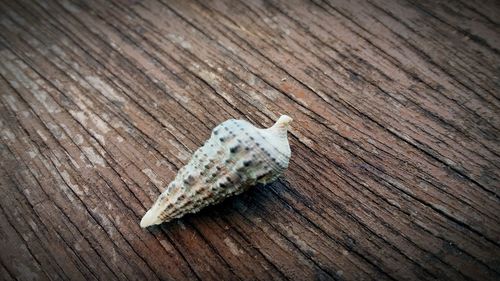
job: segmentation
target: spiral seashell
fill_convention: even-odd
[[[266,184],[275,180],[288,166],[291,153],[287,137],[288,126],[293,119],[283,114],[272,127],[265,129],[256,128],[247,121],[230,119],[220,124],[213,130],[210,139],[194,153],[188,164],[179,170],[178,174],[143,217],[140,224],[142,228],[179,218],[188,213],[194,213],[207,206],[215,204],[230,196],[239,194],[258,183]]]

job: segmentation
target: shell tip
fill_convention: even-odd
[[[141,220],[140,224],[141,228],[144,228],[161,223],[162,222],[158,221],[157,216],[156,216],[149,210],[144,216]]]
[[[286,115],[281,115],[274,125],[272,126],[273,128],[284,129],[288,130],[289,125],[293,120],[290,116]]]

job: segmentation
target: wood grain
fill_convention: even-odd
[[[500,271],[500,23],[497,17],[500,7],[496,1],[341,0],[337,1],[178,1],[156,0],[37,1],[0,1],[0,188],[0,280],[499,280]],[[231,118],[243,118],[259,126],[269,126],[282,113],[295,118],[289,135],[293,156],[288,170],[275,183],[258,187],[197,214],[145,230],[139,227],[140,218],[217,124]]]

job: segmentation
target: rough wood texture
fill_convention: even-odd
[[[497,1],[342,0],[338,1],[209,1],[125,0],[76,2],[19,0],[0,3],[0,234],[0,280],[64,279],[81,280],[239,280],[291,279],[296,280],[434,280],[498,280],[500,276],[500,6]],[[195,215],[143,231],[138,225],[141,217],[191,154],[208,137],[212,128],[228,118],[245,118],[258,125],[269,126],[283,112],[294,118],[290,139],[293,154],[288,171],[275,183],[255,189]]]

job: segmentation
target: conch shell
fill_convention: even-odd
[[[139,225],[143,228],[169,221],[189,213],[194,213],[207,206],[215,204],[230,196],[239,194],[258,183],[265,184],[276,180],[288,166],[291,153],[287,137],[288,126],[293,119],[283,114],[272,127],[265,129],[256,128],[247,121],[230,119],[217,126],[212,132],[210,139],[194,153],[188,164],[180,169],[176,177],[169,185],[143,217]]]

